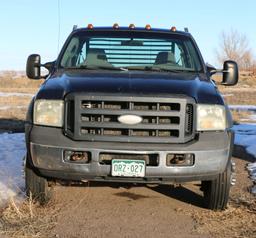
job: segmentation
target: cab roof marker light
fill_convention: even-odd
[[[130,24],[129,27],[131,29],[135,29],[135,25],[134,24]]]
[[[93,24],[88,24],[87,28],[89,29],[93,29]]]
[[[170,30],[174,32],[176,32],[176,30],[177,30],[175,26],[172,26]]]
[[[151,29],[151,25],[149,24],[148,23],[145,27],[146,30],[150,30]]]
[[[119,28],[119,24],[118,23],[114,23],[113,26],[114,29],[118,29]]]

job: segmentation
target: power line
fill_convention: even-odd
[[[60,19],[61,21],[60,16],[60,0],[58,0],[58,39],[57,52],[57,56],[59,52],[60,42],[60,36],[61,28],[61,24]]]

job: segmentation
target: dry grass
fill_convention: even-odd
[[[242,71],[239,75],[239,80],[237,85],[232,87],[226,86],[219,86],[219,89],[222,90],[233,88],[232,89],[242,88],[249,89],[256,86],[256,76],[255,72],[254,74],[250,72],[246,72]],[[222,75],[220,74],[215,74],[217,75],[213,75],[213,79],[218,83],[220,83],[222,80]]]
[[[228,207],[225,211],[220,212],[216,212],[208,210],[190,210],[189,213],[194,219],[196,223],[195,229],[198,233],[203,234],[209,234],[213,237],[220,238],[255,238],[256,230],[256,201],[255,196],[248,192],[251,186],[251,181],[248,177],[248,173],[245,169],[246,162],[242,160],[237,158],[233,158],[236,164],[236,185],[231,187],[230,197]]]
[[[7,97],[0,97],[0,120],[1,118],[8,119],[13,119],[24,120],[28,106],[31,100],[31,97],[29,96],[9,96]]]
[[[31,238],[46,237],[50,237],[50,232],[52,228],[56,225],[56,217],[58,212],[52,205],[42,206],[35,202],[30,198],[24,202],[19,205],[16,204],[14,200],[11,200],[7,208],[4,209],[0,215],[0,237],[17,238],[17,237],[22,238]]]
[[[4,89],[8,91],[13,91],[11,90],[15,89],[15,92],[35,92],[33,91],[39,87],[39,85],[44,81],[42,80],[30,80],[25,76],[23,74],[19,74],[18,72],[11,71],[7,71],[1,74],[0,75],[0,87],[1,91]]]
[[[34,80],[30,80],[24,76],[20,76],[15,74],[15,72],[10,71],[0,75],[0,92],[11,93],[11,92],[20,93],[24,93],[35,94],[43,81],[41,80],[38,81]],[[10,95],[12,96],[6,96],[0,97],[0,118],[9,119],[13,119],[24,120],[28,105],[31,100],[32,96],[28,95],[20,96]]]
[[[11,95],[9,96],[4,96],[0,97],[0,132],[7,131],[13,131],[20,132],[24,131],[24,122],[26,115],[27,109],[32,97],[31,95],[27,95],[19,96]],[[43,80],[30,80],[24,76],[18,74],[18,73],[10,71],[11,72],[5,72],[0,75],[0,92],[9,93],[24,93],[35,94],[41,84],[42,84]]]
[[[232,198],[229,205],[228,209],[224,211],[220,212],[214,212],[205,210],[198,212],[193,211],[192,216],[196,222],[196,231],[201,234],[211,234],[213,237],[220,238],[218,237],[227,238],[231,237],[236,238],[255,238],[256,230],[256,202],[254,198],[249,199],[240,197],[241,198]]]
[[[221,92],[226,102],[231,105],[256,105],[256,86],[255,88],[244,90],[240,89],[242,90],[225,89],[224,91],[222,88]]]
[[[232,87],[230,87],[218,85],[218,88],[222,94],[225,101],[228,105],[256,105],[256,75],[251,73],[245,72],[241,72],[239,76],[239,81],[237,85]],[[250,119],[250,115],[252,115],[252,112],[238,111],[231,111],[232,113],[233,119],[234,121],[239,123],[244,122],[255,122]],[[213,79],[217,82],[221,82],[223,76],[219,75],[215,75]]]
[[[253,113],[246,111],[232,111],[232,116],[233,120],[235,123],[239,123],[243,122],[244,123],[252,123],[256,121],[254,120],[250,119],[253,114]]]

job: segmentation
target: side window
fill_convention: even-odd
[[[86,41],[85,41],[81,48],[79,53],[78,56],[76,64],[76,66],[83,65],[86,59],[86,52],[87,46]]]
[[[78,37],[74,37],[70,42],[63,57],[61,62],[61,66],[66,67],[72,67],[76,66],[76,62],[77,58],[79,43],[79,39]]]
[[[184,62],[183,55],[184,55],[182,51],[182,48],[178,46],[180,45],[176,44],[175,43],[174,49],[174,53],[176,64],[182,67],[183,65],[184,67]]]

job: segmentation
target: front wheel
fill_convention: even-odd
[[[47,179],[38,175],[31,166],[27,160],[25,163],[25,178],[26,194],[29,198],[32,194],[32,198],[38,201],[42,204],[44,204],[48,202],[52,196],[52,189],[49,187]]]
[[[202,189],[204,193],[204,203],[206,207],[206,208],[217,211],[218,210],[224,210],[227,206],[231,184],[231,162],[229,162],[226,169],[223,173],[219,174],[217,178],[215,180],[209,181],[202,181]]]

